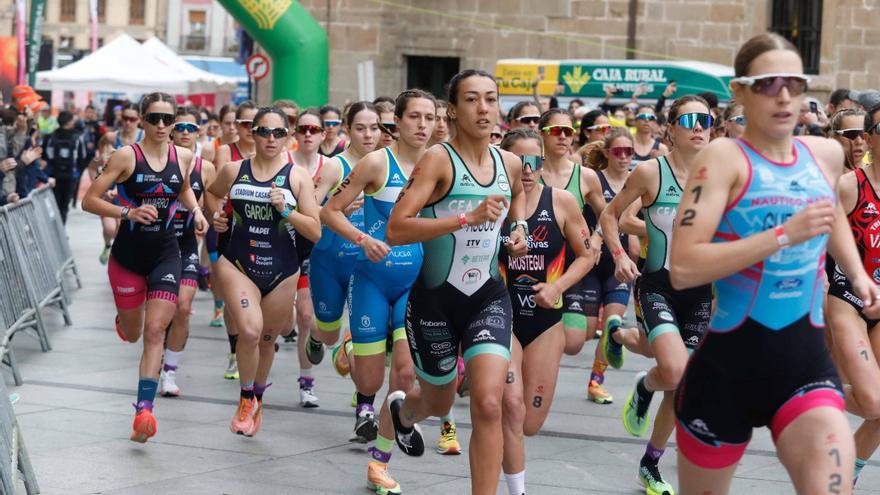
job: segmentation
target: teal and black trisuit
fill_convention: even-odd
[[[417,374],[425,381],[437,385],[449,383],[456,375],[459,345],[465,362],[480,354],[494,354],[510,359],[512,316],[510,297],[500,274],[498,260],[501,226],[508,212],[506,207],[496,221],[474,226],[469,226],[424,242],[424,257],[422,267],[412,288],[406,310],[406,331]],[[449,143],[443,143],[453,171],[450,189],[441,199],[424,207],[420,212],[421,218],[444,218],[472,211],[489,195],[502,195],[510,202],[511,184],[500,152],[492,147],[488,147],[495,170],[488,184],[479,183],[456,150]]]
[[[647,257],[636,285],[636,302],[639,306],[642,327],[651,343],[660,335],[671,332],[679,333],[686,347],[691,351],[697,347],[708,328],[712,297],[711,286],[707,285],[681,290],[673,289],[670,281],[669,260],[673,229],[682,195],[682,187],[678,182],[666,157],[657,158],[659,170],[659,187],[655,201],[642,209],[645,218],[648,240]],[[642,167],[651,165],[641,163]]]

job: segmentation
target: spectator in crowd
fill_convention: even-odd
[[[834,91],[830,95],[829,100],[826,106],[826,114],[832,116],[840,110],[847,108],[858,108],[859,104],[854,98],[849,89],[842,88]]]
[[[41,135],[46,136],[52,133],[57,129],[59,125],[56,118],[52,114],[51,108],[47,105],[41,108],[37,121],[37,126]]]
[[[6,131],[7,141],[7,155],[16,158],[15,179],[16,183],[15,187],[19,198],[25,198],[40,182],[51,183],[49,177],[41,170],[39,159],[42,155],[42,147],[36,145],[35,138],[39,138],[39,133],[28,113],[18,112],[15,117],[13,125]]]
[[[67,215],[74,193],[75,175],[77,171],[85,168],[88,164],[86,157],[86,149],[80,134],[75,129],[75,117],[70,111],[61,111],[58,120],[59,128],[50,135],[45,141],[44,147],[49,175],[55,179],[54,192],[63,223],[66,223]]]

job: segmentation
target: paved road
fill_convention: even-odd
[[[338,377],[327,362],[317,368],[317,391],[321,408],[307,411],[298,407],[296,350],[292,344],[282,345],[272,373],[273,387],[267,392],[263,428],[257,437],[249,439],[231,434],[227,426],[238,401],[237,383],[221,379],[227,347],[225,331],[208,327],[211,305],[209,294],[198,293],[190,340],[179,371],[180,399],[157,399],[158,434],[146,446],[129,442],[140,346],[121,343],[113,329],[114,308],[104,269],[96,260],[101,246],[99,222],[92,216],[74,210],[67,226],[85,287],[74,293],[73,327],[64,327],[59,314],[46,312],[54,351],[45,354],[27,337],[17,338],[16,349],[26,384],[16,390],[22,397],[16,408],[44,494],[268,494],[311,493],[368,494],[365,484],[367,455],[364,448],[346,442],[354,421],[349,402],[353,387],[349,380]],[[527,488],[530,494],[575,494],[642,493],[636,482],[637,463],[644,451],[644,440],[628,437],[620,422],[620,409],[636,373],[650,366],[647,358],[629,357],[623,370],[608,373],[607,384],[617,401],[603,407],[586,401],[585,387],[595,343],[589,343],[580,356],[563,358],[556,398],[543,432],[527,441]],[[390,470],[408,494],[469,494],[468,456],[447,457],[428,452],[421,458],[409,458],[395,451]],[[795,493],[775,456],[768,431],[757,431],[738,471],[731,493],[755,495]],[[874,462],[864,471],[858,493],[880,493],[880,463]],[[468,400],[458,400],[455,406],[459,435],[466,448],[470,433]],[[675,481],[675,449],[670,447],[660,466],[667,477]],[[422,426],[430,442],[437,441],[438,423],[430,420]],[[507,493],[502,481],[498,494]],[[758,390],[730,392],[756,394]]]

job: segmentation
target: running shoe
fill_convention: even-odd
[[[160,374],[160,380],[159,389],[162,396],[167,397],[176,397],[180,395],[180,390],[176,383],[176,370],[162,370]]]
[[[442,455],[460,455],[461,451],[461,447],[457,437],[455,422],[444,422],[441,426],[439,439],[437,448],[437,452]]]
[[[252,436],[254,432],[254,415],[257,404],[257,400],[253,398],[249,399],[242,397],[236,412],[230,424],[230,428],[233,433],[246,436]]]
[[[614,401],[612,395],[605,389],[603,385],[594,380],[590,380],[588,387],[588,398],[589,400],[598,404],[610,404]]]
[[[353,432],[353,436],[348,440],[351,442],[365,444],[376,439],[378,431],[378,424],[376,420],[373,406],[365,403],[358,411],[356,415],[356,421]]]
[[[305,408],[315,408],[319,407],[318,400],[319,400],[313,391],[313,379],[311,378],[300,377],[298,380],[299,384],[300,405]]]
[[[469,389],[469,384],[466,373],[462,373],[458,375],[457,392],[460,398],[468,397],[470,396]]]
[[[314,338],[310,336],[307,343],[306,348],[307,358],[311,364],[315,365],[319,365],[323,359],[325,351],[323,343],[315,340]]]
[[[263,400],[257,400],[256,407],[253,416],[253,426],[250,434],[245,436],[252,437],[256,435],[261,426],[262,418]]]
[[[224,326],[223,308],[218,308],[214,307],[213,317],[209,324],[210,327],[219,328]]]
[[[398,390],[388,395],[388,405],[395,432],[395,439],[397,444],[401,451],[410,456],[421,456],[424,454],[425,446],[423,437],[420,428],[418,424],[413,424],[411,428],[404,428],[400,420],[400,410],[405,399],[405,392]]]
[[[156,422],[151,410],[145,408],[136,412],[133,424],[133,432],[129,440],[141,443],[145,443],[150,438],[155,435],[157,429]]]
[[[226,369],[224,373],[224,378],[230,380],[235,380],[239,379],[239,371],[238,371],[236,355],[232,353],[227,353],[227,365]]]
[[[294,343],[296,342],[297,332],[295,327],[291,329],[292,330],[288,334],[283,336],[283,341],[286,343]]]
[[[350,332],[347,332],[341,344],[338,345],[331,350],[331,355],[336,372],[341,376],[346,377],[350,372],[350,365],[348,355],[346,348],[347,343],[351,341],[351,336]]]
[[[624,347],[620,344],[616,343],[611,336],[622,324],[622,318],[618,315],[610,315],[605,319],[604,331],[602,335],[601,343],[604,353],[609,365],[616,369],[620,369],[623,365],[625,356],[624,351]]]
[[[402,494],[401,489],[399,484],[394,480],[390,476],[387,469],[387,464],[376,461],[369,461],[368,466],[368,481],[367,485],[369,489],[374,490],[376,494],[380,495],[397,494]]]
[[[109,260],[110,252],[110,248],[111,247],[108,246],[104,247],[100,255],[99,256],[99,262],[103,265],[107,265]]]
[[[350,407],[356,408],[357,406],[357,393],[356,391],[352,393],[352,397],[350,405],[352,406]]]
[[[622,410],[622,418],[625,429],[632,435],[638,437],[644,436],[650,424],[650,417],[649,408],[653,393],[643,396],[639,391],[639,384],[643,384],[647,373],[643,371],[636,376],[634,387],[629,396]]]
[[[638,478],[639,483],[646,489],[646,495],[674,495],[674,491],[672,485],[663,480],[657,464],[641,464],[639,471]]]

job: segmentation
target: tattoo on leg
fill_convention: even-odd
[[[272,339],[272,335],[268,334],[264,334],[263,336],[263,340],[266,342],[270,342]]]
[[[540,396],[534,396],[532,404],[534,408],[540,408],[542,405],[543,398]]]
[[[515,382],[515,372],[511,371],[510,370],[507,374],[506,382],[507,384],[511,384]]]
[[[862,350],[861,352],[860,350],[860,355],[862,356],[864,360],[868,361],[870,359],[866,350]]]
[[[243,298],[240,300],[240,304],[242,308],[248,308],[250,304],[248,299],[247,298]]]

